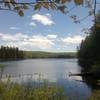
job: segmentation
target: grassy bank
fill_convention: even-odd
[[[38,87],[32,87],[32,86],[30,87],[29,85],[27,86],[16,83],[13,83],[9,81],[5,82],[0,82],[0,100],[67,100],[66,95],[65,97],[63,88],[59,87],[58,87],[55,85],[49,86],[44,84],[44,86]]]

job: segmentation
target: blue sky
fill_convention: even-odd
[[[79,24],[77,24],[73,23],[73,21],[69,16],[76,14],[79,18],[80,19],[81,19],[88,15],[88,9],[80,6],[81,7],[77,7],[74,9],[68,14],[63,14],[59,11],[48,10],[42,9],[39,11],[35,11],[32,9],[25,11],[25,16],[23,17],[18,16],[16,13],[9,11],[0,11],[0,45],[5,45],[18,47],[23,50],[42,51],[62,52],[69,52],[76,51],[82,39],[84,39],[86,35],[82,30],[84,28],[90,28],[93,24],[92,19],[93,21],[93,16],[91,16],[87,18]],[[70,8],[74,6],[76,6],[72,4],[71,3],[68,7]]]

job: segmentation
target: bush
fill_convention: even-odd
[[[94,90],[94,91],[91,96],[90,96],[88,100],[100,100],[100,90]]]

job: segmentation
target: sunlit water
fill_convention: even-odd
[[[39,74],[41,78],[45,79],[49,79],[47,80],[55,82],[59,85],[64,87],[66,95],[68,96],[69,100],[87,100],[91,93],[91,89],[88,87],[86,83],[80,81],[83,79],[80,77],[69,77],[69,73],[71,72],[72,73],[80,73],[81,71],[81,69],[77,62],[77,59],[29,59],[27,60],[12,61],[0,62],[5,65],[3,74],[6,75],[6,74],[8,75],[9,74],[13,76],[20,75],[34,75],[34,78],[38,77],[37,74]]]

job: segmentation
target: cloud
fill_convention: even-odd
[[[32,35],[24,34],[20,32],[21,33],[11,34],[0,33],[0,45],[12,46],[19,47],[19,49],[26,50],[36,50],[51,51],[76,51],[76,47],[78,46],[81,41],[82,40],[86,37],[85,36],[77,35],[64,37],[60,37],[55,34],[48,34],[44,36],[45,35]]]
[[[49,38],[54,38],[52,39],[57,38],[57,35],[51,34],[50,34],[46,36]]]
[[[44,14],[50,18],[52,17],[51,14],[48,13]]]
[[[61,39],[64,44],[77,44],[81,43],[81,41],[86,37],[79,36],[81,35],[77,35],[75,36],[66,37],[62,39]]]
[[[32,26],[36,26],[37,25],[33,22],[32,22],[28,25]]]
[[[39,14],[36,14],[32,15],[32,20],[34,20],[41,23],[41,24],[50,26],[54,24],[54,22],[55,21],[51,20],[50,14],[48,15],[49,14],[45,15],[47,14],[43,15]]]
[[[53,41],[44,36],[40,36],[39,35],[35,36],[31,36],[33,37],[29,39],[29,42],[32,42],[34,46],[37,46],[42,49],[50,48],[54,45]]]
[[[39,35],[35,35],[29,36],[21,33],[17,33],[13,35],[9,34],[6,34],[0,33],[0,40],[3,42],[5,42],[5,45],[11,46],[15,46],[20,48],[21,49],[25,49],[30,50],[32,48],[47,49],[53,48],[51,47],[54,45],[55,45],[53,41],[53,40],[50,39],[46,36]]]
[[[8,29],[15,30],[19,28],[16,27],[11,27]]]
[[[9,34],[0,33],[0,39],[4,41],[14,41],[12,42],[19,41],[23,41],[24,39],[28,39],[29,37],[29,36],[21,33],[17,33],[13,35]]]

